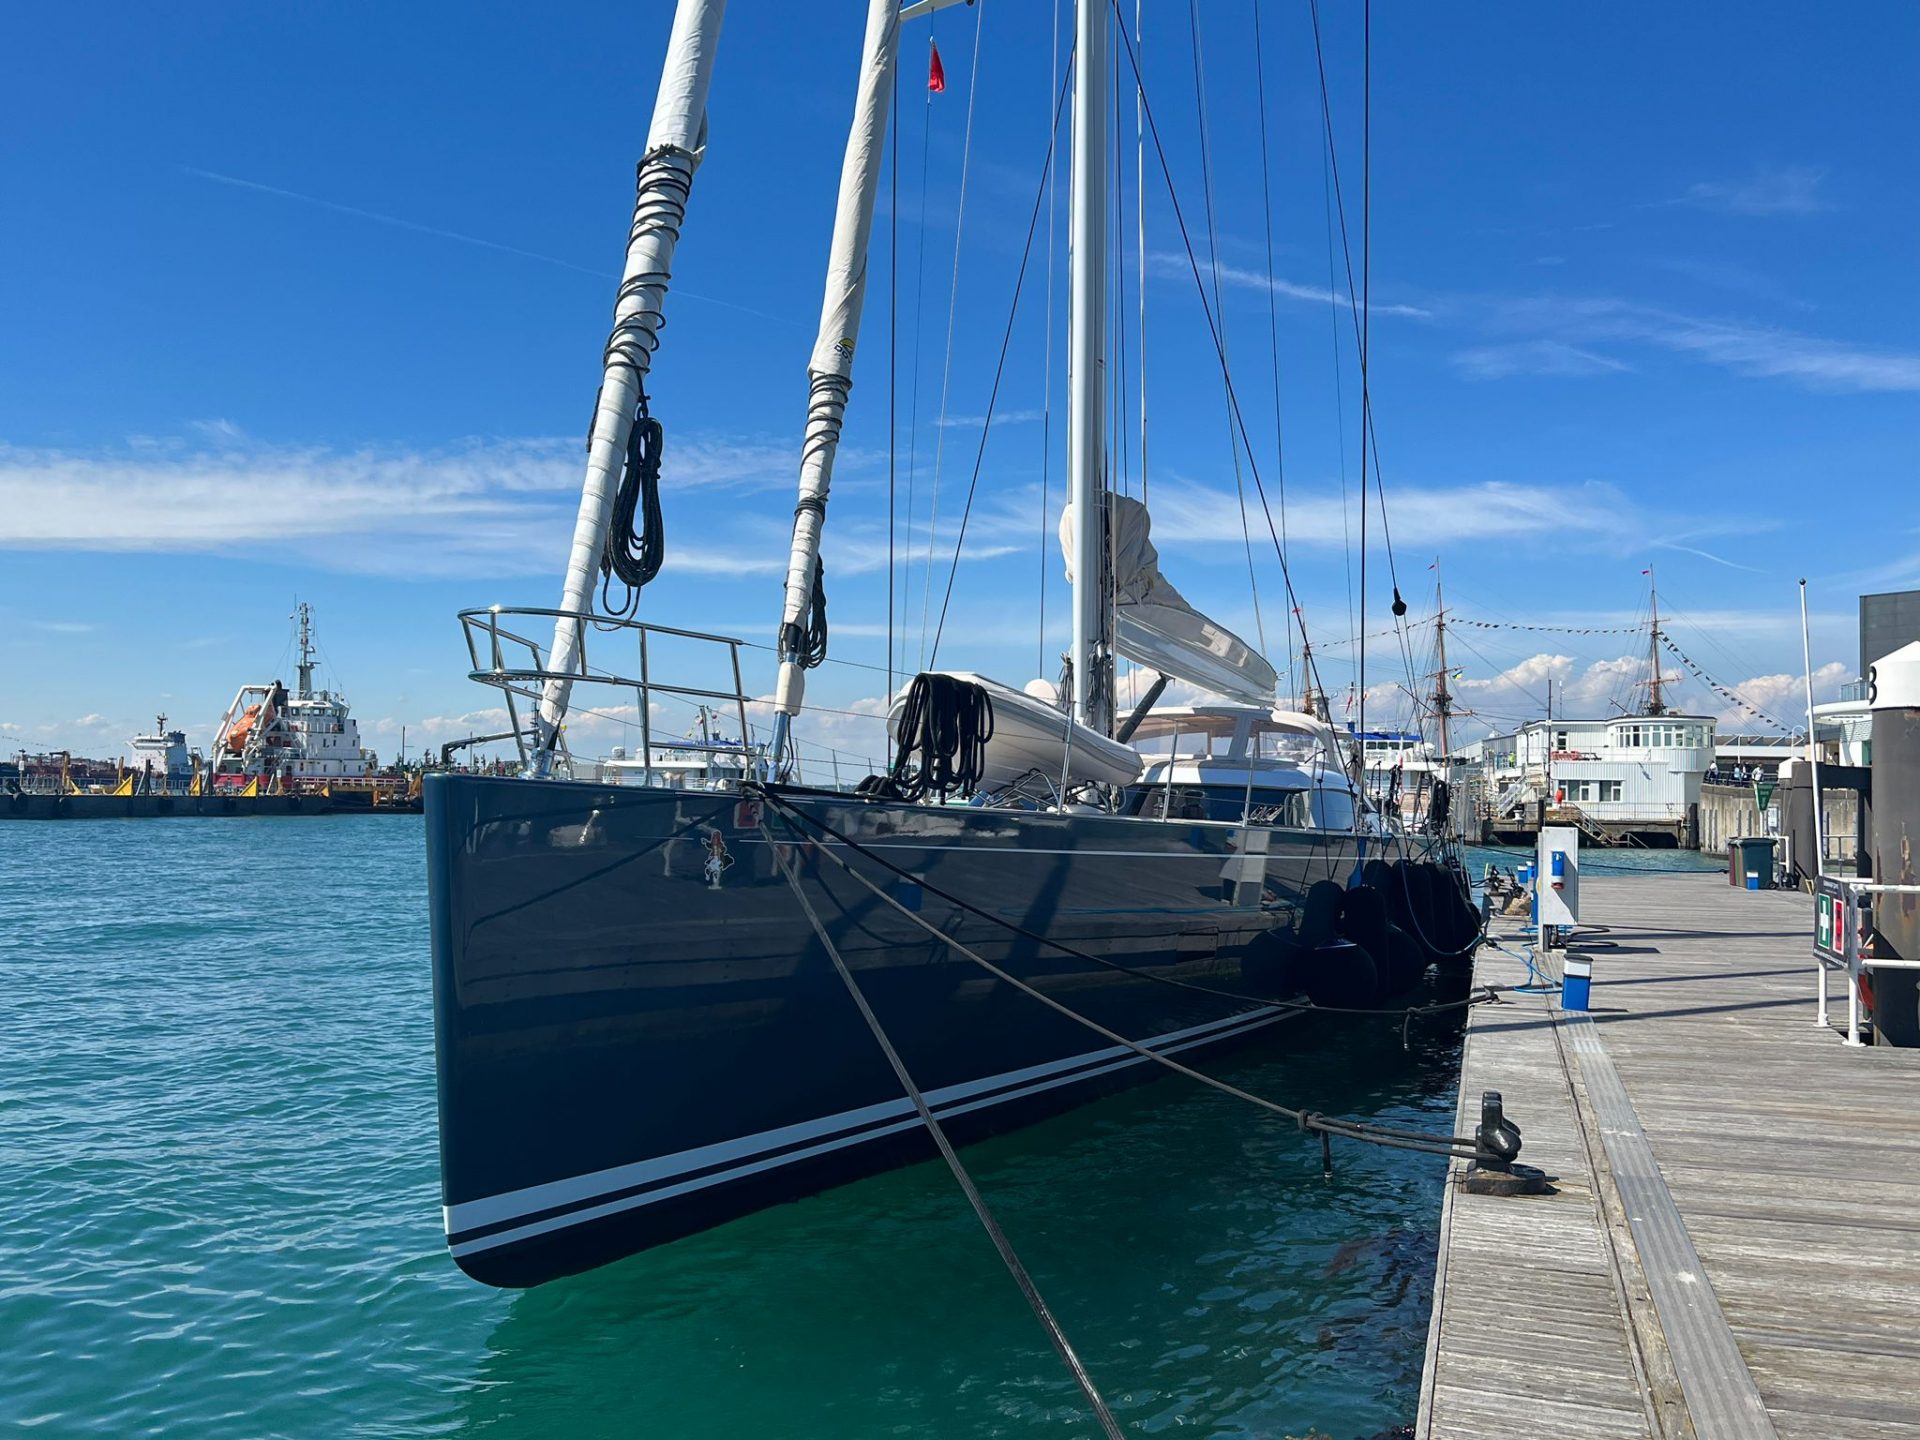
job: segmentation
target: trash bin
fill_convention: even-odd
[[[1774,837],[1740,837],[1728,842],[1728,876],[1731,887],[1754,890],[1774,888]]]

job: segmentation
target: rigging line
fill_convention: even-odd
[[[1357,649],[1358,711],[1359,728],[1364,736],[1366,728],[1366,627],[1368,596],[1367,580],[1369,545],[1367,469],[1368,465],[1367,438],[1371,415],[1369,373],[1370,299],[1370,171],[1371,83],[1370,34],[1371,0],[1363,0],[1363,153],[1362,220],[1363,243],[1360,356],[1361,401],[1360,572],[1359,621],[1362,632]],[[1363,764],[1361,781],[1364,796],[1365,781]],[[1360,819],[1356,809],[1355,828],[1359,829]]]
[[[1189,28],[1205,216],[1214,303],[1218,316],[1218,335],[1224,372],[1229,365],[1226,348],[1226,315],[1222,298],[1209,129],[1204,86],[1204,61],[1197,0],[1188,0]],[[1259,648],[1263,658],[1267,649],[1251,540],[1251,531],[1231,400],[1224,415],[1233,467]]]
[[[1045,297],[1043,318],[1044,344],[1041,450],[1041,496],[1038,539],[1039,599],[1036,677],[1046,676],[1046,640],[1047,581],[1050,564],[1049,541],[1052,377],[1055,324],[1054,282],[1057,265],[1057,158],[1050,148],[1046,172],[1048,224]],[[1060,0],[1054,0],[1051,29],[1052,55],[1048,74],[1049,90],[1055,85],[1060,68]]]
[[[1338,165],[1320,23],[1318,0],[1309,0],[1321,102],[1322,119],[1336,208],[1340,222],[1341,246],[1347,278],[1347,301],[1357,349],[1364,352],[1363,326],[1357,297],[1352,256]],[[1362,390],[1363,433],[1362,438],[1363,455],[1371,443],[1375,481],[1381,500],[1383,537],[1387,548],[1391,576],[1397,588],[1397,569],[1386,512],[1383,482],[1380,478],[1377,436],[1371,414],[1370,397],[1363,373]],[[1370,49],[1370,9],[1367,20]],[[1366,83],[1370,93],[1370,74]]]
[[[1127,350],[1124,242],[1115,244],[1111,259],[1113,284],[1110,290],[1116,340],[1113,349],[1117,362],[1108,368],[1111,398],[1107,411],[1113,442],[1106,451],[1110,457],[1116,450],[1119,457],[1117,489],[1123,494],[1130,494],[1131,460],[1129,451]],[[1121,151],[1117,143],[1113,148],[1114,182],[1114,204],[1112,234],[1121,235],[1125,217],[1125,185]],[[1112,71],[1108,86],[1113,105],[1112,130],[1117,137],[1121,132],[1120,110],[1121,74],[1118,53],[1111,55]],[[1117,564],[1117,540],[1109,527],[1109,567]]]
[[[1151,982],[1259,1008],[1284,1007],[1307,1012],[1400,1019],[1406,1016],[1439,1013],[1482,1003],[1505,986],[1474,986],[1474,998],[1393,1009],[1324,1006],[1309,1000],[1305,1003],[1278,1001],[1270,997],[1225,990],[1135,967],[1099,956],[1047,936],[969,902],[862,845],[824,821],[794,807],[782,797],[768,795],[769,801],[793,818],[803,822],[867,860],[972,915],[1019,936],[1082,961]],[[1441,947],[1429,945],[1428,949],[1442,954]]]
[[[1250,8],[1253,22],[1254,62],[1258,103],[1267,276],[1267,293],[1274,408],[1276,484],[1279,504],[1279,527],[1282,546],[1288,544],[1288,534],[1279,351],[1277,329],[1277,300],[1274,283],[1275,278],[1268,119],[1264,82],[1264,50],[1260,19],[1260,7],[1257,1]],[[1283,627],[1286,633],[1287,667],[1291,676],[1294,666],[1294,650],[1291,627]]]
[[[920,641],[921,670],[926,669],[927,623],[933,574],[934,543],[937,537],[938,504],[948,416],[953,340],[956,327],[959,267],[964,231],[964,213],[970,166],[971,143],[978,90],[978,69],[983,46],[984,5],[976,5],[975,31],[969,81],[968,103],[963,142],[960,184],[956,210],[954,246],[939,415],[931,493]]]
[[[1077,1024],[1161,1066],[1294,1123],[1303,1132],[1337,1135],[1383,1146],[1473,1158],[1478,1154],[1473,1138],[1407,1131],[1368,1122],[1331,1117],[1306,1109],[1286,1106],[1197,1070],[1105,1026],[1015,976],[931,923],[859,872],[829,846],[815,844],[815,851],[915,926],[1001,980]],[[758,785],[751,787],[787,814],[800,813]],[[826,830],[825,823],[807,815],[809,823]]]
[[[1147,259],[1145,205],[1145,139],[1141,117],[1142,95],[1136,86],[1135,126],[1136,150],[1136,210],[1137,286],[1139,305],[1138,333],[1140,350],[1139,377],[1139,466],[1142,504],[1148,501],[1147,352]],[[1135,35],[1140,33],[1144,0],[1135,0]]]
[[[1349,634],[1347,644],[1357,643],[1359,628],[1355,618],[1348,452],[1346,447],[1344,391],[1344,365],[1339,322],[1338,287],[1334,256],[1333,204],[1326,154],[1323,149],[1323,205],[1329,279],[1328,296],[1336,403],[1336,423],[1334,427],[1338,444],[1342,501],[1341,516]]]
[[[918,403],[923,331],[925,261],[927,232],[926,219],[929,167],[929,153],[934,90],[929,86],[925,98],[919,184],[919,212],[916,237],[914,348],[910,406],[906,517],[908,536],[911,542],[915,513],[915,486],[918,428]],[[897,577],[903,603],[910,601],[911,571],[909,564]],[[905,637],[900,637],[900,665],[904,669]],[[930,47],[934,44],[932,20],[928,23]],[[890,588],[896,584],[895,574],[890,569],[888,581]],[[893,667],[893,656],[889,655],[889,673]]]
[[[1505,679],[1507,683],[1537,704],[1545,711],[1545,701],[1538,693],[1531,690],[1516,680],[1509,678],[1510,671],[1497,666],[1461,635],[1457,641],[1493,672],[1489,684]]]
[[[760,825],[762,835],[838,975],[911,1102],[1000,1257],[1110,1440],[1123,1440],[1123,1432],[1069,1340],[958,1155],[954,1147],[808,899],[792,867],[792,858],[781,850],[764,824]]]
[[[1126,48],[1134,77],[1141,94],[1142,108],[1160,170],[1168,192],[1174,217],[1196,286],[1199,301],[1226,383],[1228,398],[1248,460],[1248,467],[1256,488],[1281,571],[1290,612],[1300,629],[1304,654],[1308,648],[1304,616],[1285,553],[1280,541],[1251,444],[1243,411],[1226,364],[1225,354],[1207,297],[1191,235],[1177,193],[1169,159],[1150,105],[1144,94],[1144,81],[1132,40],[1118,9],[1118,0],[1109,0],[1117,30]],[[1317,678],[1317,666],[1309,672]]]
[[[1046,196],[1061,116],[1063,112],[1075,60],[1070,51],[1068,66],[1063,73],[1054,111],[1054,123],[1049,135],[1048,149],[1030,218],[1007,320],[983,419],[959,529],[957,534],[928,666],[936,662],[984,459],[985,450],[1009,351],[1042,206]],[[929,566],[931,566],[933,535],[929,534]]]
[[[1508,630],[1555,633],[1585,636],[1604,635],[1644,635],[1648,627],[1645,623],[1628,626],[1606,627],[1587,627],[1486,620],[1458,617],[1450,620],[1450,624],[1490,630]]]
[[[898,300],[898,249],[899,211],[898,200],[900,88],[896,78],[892,88],[888,145],[890,166],[889,225],[889,343],[888,420],[887,672],[887,694],[890,700],[895,691],[894,668],[896,625],[897,460]],[[887,738],[889,768],[892,761],[892,735]]]

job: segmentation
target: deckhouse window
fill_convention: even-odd
[[[1249,795],[1245,787],[1228,785],[1182,786],[1140,786],[1138,807],[1133,812],[1146,819],[1205,820],[1241,823],[1244,815],[1251,824],[1305,828],[1315,824],[1305,791],[1256,786]]]

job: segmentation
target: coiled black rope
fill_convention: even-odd
[[[661,423],[649,414],[647,397],[642,389],[629,437],[624,468],[616,495],[601,558],[603,612],[617,618],[628,618],[637,608],[640,591],[659,574],[664,558],[664,529],[659,486],[664,432]],[[617,606],[611,600],[610,587],[616,577],[628,589],[624,601]]]
[[[824,560],[815,556],[811,598],[799,621],[783,624],[779,640],[779,651],[804,669],[816,668],[826,659],[829,641],[826,593],[824,589]]]
[[[995,731],[991,698],[983,686],[949,675],[927,672],[916,675],[908,690],[897,731],[897,750],[891,771],[880,782],[862,789],[916,804],[931,795],[944,799],[951,793],[970,798],[985,776],[985,747]]]
[[[637,403],[623,470],[601,559],[602,578],[601,608],[610,618],[625,619],[636,613],[640,590],[658,574],[664,558],[664,531],[658,492],[664,429],[650,414],[643,380],[666,319],[658,303],[668,279],[666,272],[649,270],[625,276],[616,298],[616,320],[603,349],[603,369],[626,368],[636,377]],[[679,147],[665,144],[647,153],[636,167],[636,201],[627,244],[630,255],[644,233],[661,232],[677,238],[684,217],[696,157]],[[621,605],[611,600],[611,583],[616,577],[628,590]]]

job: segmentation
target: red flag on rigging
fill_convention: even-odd
[[[936,44],[930,40],[930,67],[927,87],[930,92],[941,93],[947,89],[943,65]]]

